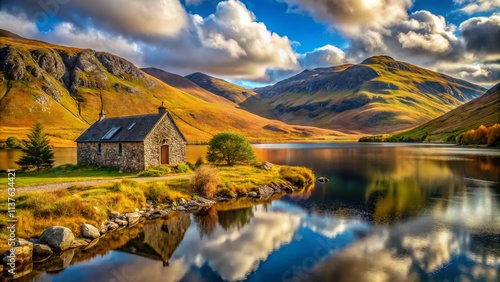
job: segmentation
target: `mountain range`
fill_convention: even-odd
[[[392,132],[406,129],[420,125],[480,96],[486,89],[468,82],[406,63],[397,61],[387,56],[371,57],[356,65],[349,64],[324,68],[308,69],[296,75],[270,86],[254,89],[255,93],[249,92],[247,99],[238,103],[242,108],[269,118],[275,118],[288,123],[299,124],[339,130],[348,133],[367,133],[372,134]],[[218,88],[215,92],[227,97],[229,93],[233,93],[233,97],[240,97],[233,86],[215,81],[205,75],[194,74],[186,77],[207,90]],[[237,104],[239,99],[233,99]],[[226,91],[220,89],[225,86]]]
[[[0,140],[12,136],[23,137],[36,120],[42,120],[56,146],[74,146],[72,141],[97,119],[102,105],[108,116],[117,116],[153,113],[163,100],[181,130],[191,143],[206,142],[215,133],[228,130],[242,133],[254,141],[302,139],[306,138],[331,139],[354,135],[386,133],[401,131],[421,125],[481,96],[485,89],[477,85],[384,56],[371,57],[358,64],[349,64],[324,68],[308,69],[294,76],[263,88],[248,89],[221,79],[200,73],[183,76],[152,68],[140,69],[130,62],[113,54],[86,49],[66,47],[20,37],[7,31],[0,31]],[[479,100],[478,104],[486,103]]]
[[[2,30],[0,38],[0,138],[4,139],[10,136],[24,137],[36,120],[42,121],[56,145],[63,146],[74,146],[72,141],[84,130],[97,120],[102,104],[108,117],[154,113],[163,101],[183,133],[190,142],[207,141],[217,132],[227,130],[239,132],[255,140],[298,138],[320,136],[337,136],[343,134],[337,131],[301,126],[292,126],[280,121],[267,119],[245,111],[232,102],[197,86],[181,76],[164,74],[163,79],[176,86],[172,86],[144,72],[128,61],[112,54],[87,49],[71,48],[23,38]]]

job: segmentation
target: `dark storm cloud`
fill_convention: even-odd
[[[489,18],[481,17],[477,17],[469,19],[460,25],[460,29],[461,35],[464,40],[467,51],[470,51],[475,53],[496,54],[500,54],[500,15],[493,15]]]

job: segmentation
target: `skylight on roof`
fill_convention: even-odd
[[[131,130],[136,124],[136,122],[133,122],[127,129],[127,130]]]
[[[100,139],[105,140],[109,140],[122,128],[120,127],[113,127]]]

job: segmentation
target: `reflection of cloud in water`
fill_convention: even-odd
[[[427,273],[433,272],[451,260],[452,255],[456,254],[459,248],[458,237],[447,230],[439,230],[425,235],[415,236],[409,235],[402,238],[401,246],[407,251],[408,251],[414,262]]]
[[[389,228],[383,227],[374,232],[369,236],[353,244],[342,251],[334,258],[320,265],[313,275],[313,280],[324,281],[328,280],[333,281],[420,281],[420,274],[432,275],[448,264],[453,259],[459,256],[478,263],[477,267],[460,267],[460,277],[473,277],[480,280],[493,277],[497,279],[500,278],[498,271],[500,254],[472,252],[470,247],[471,235],[464,226],[449,225],[432,216],[427,216]]]
[[[172,261],[172,265],[182,261],[186,268],[192,266],[201,267],[205,262],[225,280],[240,280],[245,278],[250,272],[258,267],[259,262],[263,261],[275,250],[292,241],[296,232],[299,227],[307,228],[319,234],[332,238],[351,228],[367,227],[361,221],[340,219],[332,216],[309,214],[299,207],[282,202],[277,200],[266,211],[260,206],[254,211],[254,215],[248,224],[239,229],[233,228],[226,231],[219,226],[210,237],[203,237],[201,240],[195,228],[190,228],[187,232],[183,241],[174,255]]]
[[[466,225],[470,229],[475,229],[499,233],[500,231],[500,205],[489,187],[484,187],[491,185],[491,183],[479,181],[474,182],[474,188],[464,194],[451,198],[443,211],[436,211],[437,216],[448,222]]]
[[[306,216],[302,218],[302,227],[308,228],[314,232],[322,235],[329,238],[334,238],[338,235],[344,233],[345,231],[354,229],[359,230],[367,230],[367,224],[359,220],[353,219],[348,219],[336,217],[329,215],[322,215],[313,213]]]
[[[296,229],[300,226],[301,217],[297,215],[278,211],[265,212],[263,209],[258,209],[249,223],[239,230],[233,229],[226,231],[219,227],[214,232],[209,238],[205,237],[200,240],[199,235],[194,228],[190,228],[186,234],[184,240],[178,250],[179,255],[174,254],[172,263],[176,263],[180,261],[187,265],[202,266],[205,262],[225,280],[237,280],[242,279],[257,266],[258,262],[266,259],[272,251],[287,243],[291,242]]]

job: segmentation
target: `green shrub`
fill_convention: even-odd
[[[138,175],[138,176],[143,177],[158,177],[163,176],[171,172],[171,171],[170,167],[166,166],[157,166],[159,167],[154,167],[146,169],[147,170],[141,171]]]
[[[137,175],[140,177],[158,177],[163,176],[164,173],[161,171],[153,169],[148,169],[143,171],[142,171]]]
[[[21,142],[17,137],[11,136],[12,137],[8,137],[5,142],[7,148],[16,149],[22,148],[21,147]]]
[[[176,171],[179,173],[185,173],[189,171],[190,169],[188,165],[186,164],[180,164],[176,166]]]

